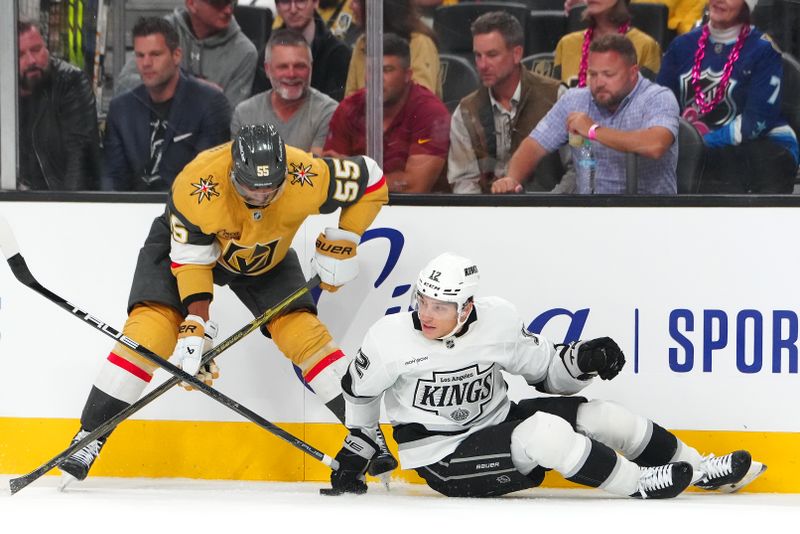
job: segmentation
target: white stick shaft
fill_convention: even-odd
[[[0,212],[0,247],[6,259],[9,259],[19,253],[19,247],[7,219]]]

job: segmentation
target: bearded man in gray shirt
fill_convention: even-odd
[[[320,155],[327,135],[330,120],[337,106],[337,101],[310,86],[312,67],[311,49],[302,34],[286,28],[275,31],[267,44],[265,52],[265,70],[273,87],[248,99],[237,106],[234,112],[230,130],[234,135],[242,125],[269,123],[274,125],[286,144]]]

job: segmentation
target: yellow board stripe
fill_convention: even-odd
[[[93,476],[218,479],[266,481],[327,481],[330,474],[327,467],[276,437],[250,423],[227,422],[148,421],[130,420],[121,424],[111,437],[92,471]],[[800,465],[795,451],[800,450],[800,433],[776,432],[674,431],[680,438],[703,453],[723,454],[736,449],[747,449],[758,459],[770,467],[764,474],[746,489],[751,492],[800,493]],[[78,421],[73,419],[15,418],[0,418],[0,474],[20,474],[29,472],[65,448],[78,428]],[[346,431],[341,425],[321,423],[281,423],[281,427],[333,457],[338,450]],[[543,485],[549,487],[578,487],[562,479],[557,473],[549,472]],[[399,480],[421,483],[421,479],[412,471],[398,471],[394,476]],[[396,452],[389,427],[384,427],[391,448]]]

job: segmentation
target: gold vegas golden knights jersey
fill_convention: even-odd
[[[282,194],[266,208],[254,208],[247,205],[231,183],[230,172],[232,165],[231,146],[230,142],[201,153],[181,171],[173,184],[167,208],[171,232],[171,262],[182,302],[187,302],[187,298],[213,294],[213,268],[218,264],[234,275],[257,276],[267,272],[283,260],[299,227],[309,215],[332,212],[341,206],[339,228],[362,235],[388,199],[388,191],[382,171],[372,159],[361,156],[342,158],[316,158],[296,148],[286,146],[287,175]]]

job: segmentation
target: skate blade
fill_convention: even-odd
[[[378,477],[384,486],[387,491],[391,491],[390,483],[391,479],[391,472],[387,472],[378,476]]]
[[[767,466],[758,461],[753,460],[748,471],[742,479],[736,483],[724,485],[718,488],[721,493],[732,493],[739,490],[753,481],[763,473],[767,468]]]
[[[78,480],[69,473],[63,472],[59,483],[58,490],[60,492],[64,492],[68,486]]]

